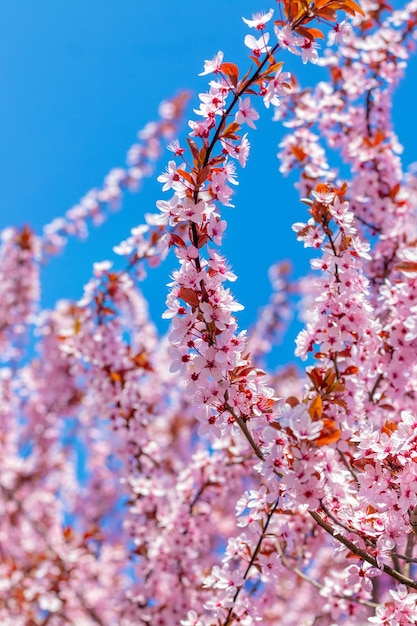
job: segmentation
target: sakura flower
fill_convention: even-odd
[[[245,45],[252,50],[253,54],[257,57],[259,57],[264,53],[268,52],[272,48],[267,45],[270,37],[269,33],[264,33],[258,40],[252,35],[246,35],[244,41]]]
[[[172,159],[168,164],[166,171],[157,178],[158,182],[164,183],[161,191],[166,191],[171,188],[177,191],[184,193],[184,185],[182,181],[181,177],[177,170],[177,164]]]
[[[238,181],[236,178],[236,168],[235,164],[231,161],[226,160],[223,165],[223,170],[226,176],[227,181],[234,185],[238,185]]]
[[[239,109],[235,116],[235,121],[239,124],[247,123],[248,126],[254,129],[257,129],[253,121],[259,119],[259,114],[256,110],[251,107],[251,102],[249,96],[243,100],[240,98]]]
[[[323,427],[322,422],[318,421],[313,422],[304,404],[300,404],[295,407],[287,414],[288,424],[296,437],[300,439],[313,440],[317,438]]]
[[[417,338],[417,306],[412,306],[409,311],[413,315],[411,315],[405,320],[404,325],[408,332],[405,336],[405,341],[410,342]]]
[[[212,60],[206,60],[204,63],[204,70],[198,75],[203,76],[212,73],[216,74],[220,71],[220,67],[223,62],[224,53],[221,51],[219,51]]]
[[[214,197],[225,206],[233,207],[230,201],[233,191],[226,183],[226,173],[222,170],[213,172],[210,188]]]
[[[277,553],[273,553],[268,555],[262,553],[257,556],[257,564],[260,568],[262,573],[262,577],[267,580],[271,577],[274,579],[278,579],[283,573],[283,566],[280,558]]]
[[[275,10],[271,9],[266,13],[261,13],[263,12],[253,14],[251,20],[242,17],[242,19],[250,28],[254,28],[258,30],[262,30],[265,28],[265,24],[272,18],[274,11]]]
[[[168,351],[172,361],[170,368],[170,372],[179,372],[182,374],[186,373],[187,365],[191,361],[191,356],[188,352],[188,347],[183,345],[178,346],[170,346]]]
[[[341,44],[348,43],[351,38],[352,34],[352,30],[350,25],[345,19],[341,22],[336,24],[330,32],[328,36],[328,45],[331,46],[335,44]]]
[[[279,68],[275,74],[273,79],[267,85],[265,94],[263,98],[264,104],[268,109],[271,104],[277,107],[280,103],[279,97],[288,94],[292,91],[291,82],[291,74],[288,72],[282,72],[282,68]]]
[[[369,594],[371,593],[373,588],[372,579],[373,578],[381,575],[381,571],[366,562],[360,566],[353,564],[347,568],[348,575],[346,579],[346,584],[349,588],[357,590],[360,587],[363,591]]]
[[[220,220],[220,218],[213,213],[210,216],[209,221],[207,227],[207,232],[209,236],[217,245],[221,245],[223,232],[226,229],[227,223],[225,220]]]
[[[319,45],[309,39],[305,39],[301,47],[301,53],[302,61],[305,65],[309,61],[315,65],[318,61],[318,54],[316,49]]]
[[[335,198],[335,191],[333,191],[326,186],[323,186],[323,188],[318,190],[312,190],[311,195],[319,202],[328,205],[332,203]],[[308,203],[310,200],[302,198],[302,202]]]
[[[194,109],[195,113],[201,116],[207,117],[211,117],[216,114],[221,114],[223,111],[225,103],[225,94],[222,88],[220,88],[212,84],[208,93],[202,93],[198,95],[201,101],[200,107],[198,110]]]
[[[210,130],[215,126],[215,122],[212,116],[207,118],[200,121],[191,120],[187,123],[192,130],[189,136],[195,136],[203,138],[207,138],[210,134]]]
[[[111,268],[113,264],[110,261],[106,260],[107,261],[98,262],[94,263],[93,268],[93,270],[95,277],[100,278],[108,272]]]
[[[180,625],[183,626],[203,626],[203,623],[199,618],[197,614],[194,610],[189,610],[185,619],[181,620]]]
[[[247,159],[249,155],[250,148],[250,144],[246,134],[242,138],[240,143],[233,143],[222,139],[222,144],[224,151],[232,157],[238,160],[241,166],[244,167],[246,166]]]
[[[292,228],[297,234],[297,239],[304,241],[304,247],[308,247],[319,248],[324,240],[324,234],[320,230],[315,224],[313,218],[310,218],[307,223],[297,223],[293,224]]]
[[[413,592],[409,594],[407,587],[403,584],[399,584],[396,590],[390,590],[389,592],[394,600],[400,603],[404,603],[404,605],[413,606],[417,613],[417,593]]]
[[[296,357],[300,357],[302,360],[306,360],[308,353],[312,351],[315,340],[307,330],[303,329],[299,333],[296,339],[296,349],[294,353]]]
[[[159,200],[156,203],[157,208],[160,210],[160,214],[148,214],[145,216],[148,224],[154,225],[152,224],[164,225],[162,224],[173,226],[178,219],[179,213],[179,199],[177,195],[174,195],[169,201]]]
[[[174,139],[167,145],[167,149],[172,152],[177,156],[181,156],[185,153],[185,148],[182,148],[179,143],[178,139]]]
[[[183,204],[179,206],[179,210],[180,218],[185,221],[189,220],[196,223],[200,223],[204,220],[204,215],[208,215],[214,208],[201,200],[195,203],[193,199],[187,197],[183,199]]]
[[[292,53],[298,55],[300,54],[299,47],[301,42],[299,37],[294,34],[292,29],[290,25],[286,25],[282,28],[276,26],[274,27],[275,33],[280,44],[282,48],[287,49]]]
[[[222,569],[218,566],[214,566],[211,573],[203,582],[203,587],[211,587],[235,592],[237,588],[241,587],[245,584],[245,580],[240,570],[236,569],[230,572],[227,566]]]
[[[219,307],[213,307],[210,303],[206,302],[202,302],[200,305],[200,310],[202,311],[204,319],[207,323],[214,322],[219,330],[224,330],[230,320],[230,315],[227,310],[223,310]]]
[[[231,270],[224,257],[215,251],[212,251],[210,257],[208,264],[212,273],[220,275],[222,280],[227,280],[233,282],[238,278]]]

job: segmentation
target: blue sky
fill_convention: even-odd
[[[155,117],[159,102],[183,88],[191,89],[195,94],[206,89],[207,77],[198,77],[204,62],[222,48],[226,60],[237,62],[243,68],[248,67],[243,39],[248,30],[240,18],[270,7],[255,0],[185,0],[181,2],[130,0],[40,0],[17,0],[3,4],[0,28],[1,88],[0,103],[0,148],[1,194],[0,227],[30,223],[39,233],[43,224],[65,213],[92,187],[97,187],[111,168],[123,165],[126,151],[135,140],[137,130]],[[290,227],[293,222],[305,219],[305,207],[300,203],[290,181],[279,174],[276,153],[282,130],[279,125],[271,122],[271,113],[257,105],[261,114],[257,132],[250,132],[252,151],[246,170],[239,170],[240,185],[234,200],[236,208],[224,211],[229,224],[224,250],[239,278],[232,288],[246,309],[240,316],[243,328],[250,324],[259,306],[269,298],[267,269],[277,259],[292,258],[300,274],[308,268],[308,260]],[[43,304],[51,307],[58,298],[79,298],[94,261],[112,257],[112,247],[127,236],[131,228],[143,221],[143,214],[154,210],[156,200],[162,197],[159,182],[148,180],[140,194],[126,197],[122,211],[111,216],[104,226],[93,230],[87,242],[71,241],[64,254],[52,259],[43,272],[44,281]],[[400,139],[405,146],[404,160],[406,164],[417,160],[415,149],[417,134],[413,111],[415,98],[417,62],[413,57],[407,76],[396,96],[394,114]],[[158,321],[163,310],[169,271],[164,265],[143,286],[151,302],[152,314]],[[303,66],[298,58],[286,56],[287,68],[307,84],[317,69]],[[157,174],[164,169],[168,154],[157,168]],[[289,356],[294,348],[292,342],[284,356]]]

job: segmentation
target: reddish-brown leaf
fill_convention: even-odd
[[[198,295],[196,291],[190,288],[181,287],[179,291],[179,297],[192,307],[198,307],[199,303],[199,300]]]
[[[241,129],[239,128],[241,128],[239,124],[235,122],[231,122],[222,133],[221,136],[227,138],[233,139],[237,139],[238,137],[235,132]]]
[[[194,159],[197,159],[199,154],[199,150],[196,142],[192,139],[188,137],[187,140],[187,142],[189,146]]]
[[[186,245],[182,238],[176,234],[175,233],[171,233],[170,235],[170,239],[169,244],[170,247],[175,245],[184,248],[186,248]]]
[[[200,170],[199,171],[197,175],[197,184],[200,185],[207,179],[210,173],[210,167],[207,165]]]
[[[337,442],[340,438],[341,432],[336,426],[333,420],[323,419],[323,428],[318,438],[314,440],[314,444],[320,447],[326,445]]]
[[[417,272],[417,262],[409,261],[404,261],[397,263],[394,267],[395,270],[404,271],[402,272],[408,273],[408,272],[412,273]]]
[[[317,421],[321,418],[323,411],[323,404],[322,399],[321,397],[317,395],[313,400],[308,408],[308,412],[310,416],[313,421]]]
[[[229,78],[233,86],[236,87],[238,82],[239,74],[239,70],[237,66],[233,63],[227,62],[221,64],[220,68],[219,68],[221,72]]]
[[[391,422],[387,420],[381,429],[381,433],[384,433],[389,436],[398,429],[398,425],[394,422]]]
[[[190,173],[186,171],[181,169],[177,169],[177,173],[183,178],[188,181],[191,185],[194,185],[194,181]]]

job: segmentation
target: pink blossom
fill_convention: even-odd
[[[235,121],[240,124],[247,123],[250,128],[257,129],[253,121],[259,119],[259,113],[251,107],[251,102],[249,97],[240,101],[239,109],[235,116]]]
[[[268,52],[272,48],[267,45],[270,37],[269,33],[264,33],[257,39],[252,35],[246,35],[244,41],[245,45],[250,48],[255,56],[260,57],[264,53]]]
[[[206,60],[204,63],[204,70],[198,75],[203,76],[212,73],[216,74],[220,71],[220,67],[223,61],[224,55],[222,51],[219,51],[212,60]]]
[[[242,18],[245,23],[251,28],[254,28],[258,30],[262,30],[265,28],[265,24],[272,18],[274,12],[271,8],[266,14],[265,12],[253,14],[251,19]]]

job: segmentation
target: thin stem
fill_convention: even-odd
[[[346,468],[352,476],[356,483],[357,483],[358,487],[360,486],[359,483],[358,477],[356,473],[353,469],[351,465],[346,458],[345,454],[340,450],[339,449],[337,450],[342,461]]]
[[[238,416],[237,415],[234,410],[231,406],[227,405],[225,408],[233,417],[240,428],[253,449],[258,458],[263,461],[265,458],[262,452],[259,447],[255,442],[250,431],[249,430],[244,419]]]
[[[263,530],[258,540],[257,544],[249,562],[243,577],[246,580],[249,572],[260,550],[263,539],[265,538],[270,521],[277,508],[279,501],[279,497],[274,504],[270,512],[268,513]],[[233,619],[233,607],[244,585],[238,587],[236,591],[232,601],[232,605],[229,610],[225,621],[222,626],[228,626],[232,623]]]
[[[315,579],[307,575],[303,571],[296,567],[291,565],[288,560],[283,551],[280,542],[278,542],[278,550],[282,564],[289,570],[293,572],[297,576],[301,579],[307,582],[316,588],[320,590],[324,589],[324,585],[319,582]],[[375,608],[379,605],[373,602],[354,597],[341,594],[336,594],[335,597],[345,600],[349,602],[354,602],[366,606],[370,608]]]

